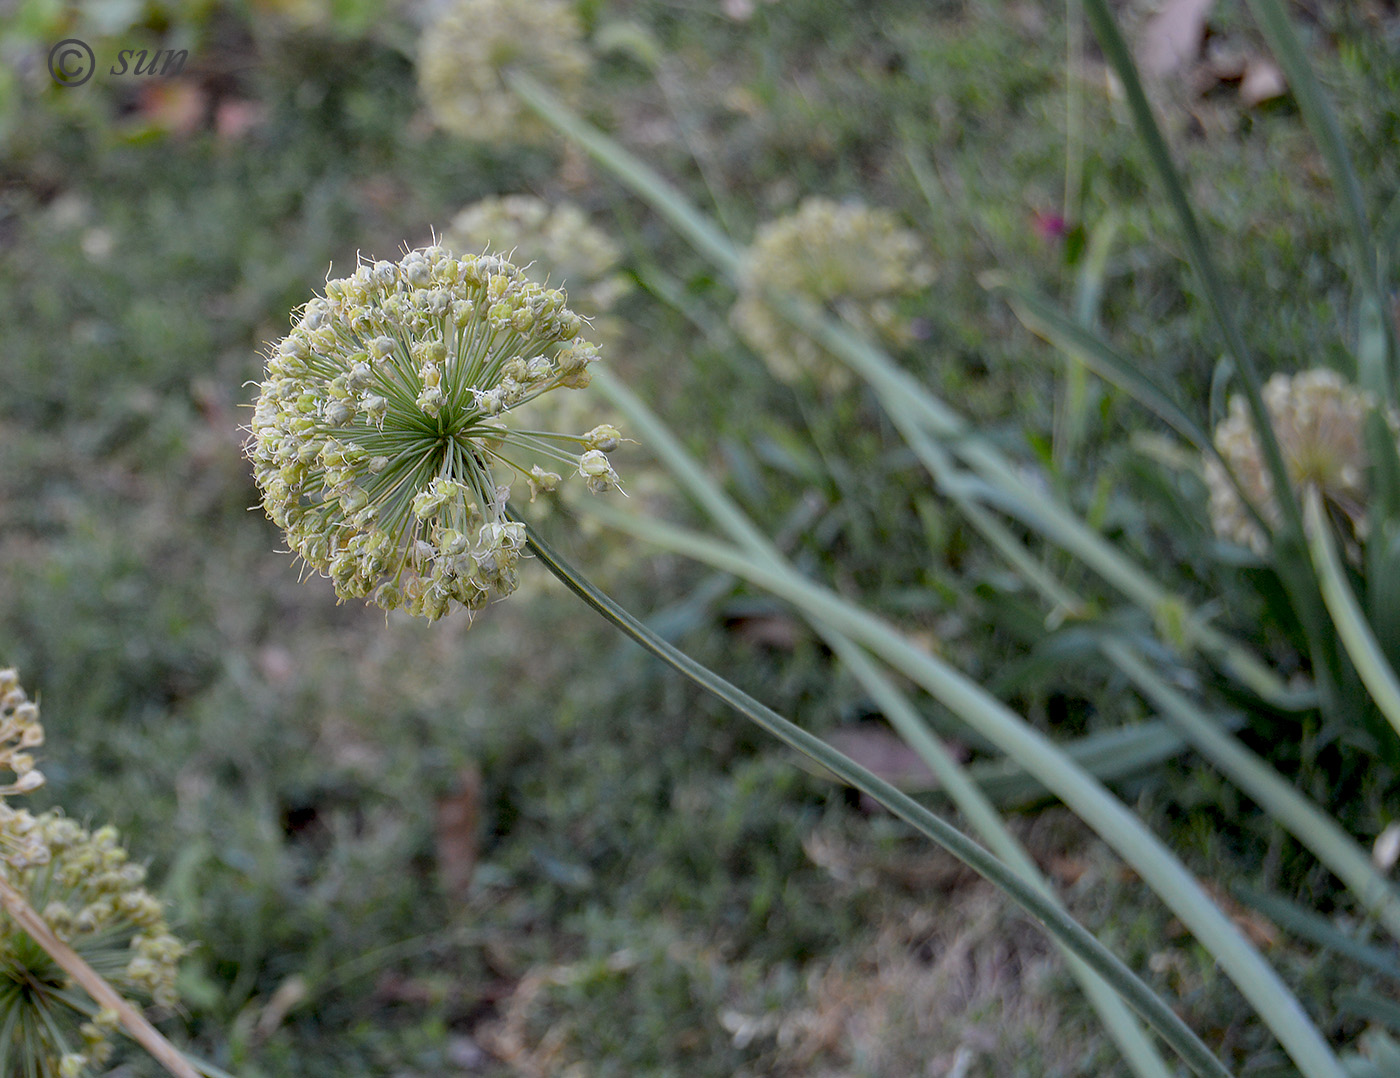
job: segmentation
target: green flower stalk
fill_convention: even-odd
[[[851,386],[851,373],[767,304],[764,293],[769,289],[793,295],[830,309],[860,329],[898,345],[912,340],[911,324],[898,311],[897,300],[926,288],[934,276],[917,235],[901,227],[891,211],[816,197],[806,199],[794,213],[761,226],[747,254],[742,273],[743,291],[730,316],[735,328],[765,361],[776,378],[791,384],[809,380],[834,393]]]
[[[595,494],[620,486],[608,456],[622,436],[607,424],[576,436],[507,425],[514,410],[555,389],[583,389],[599,350],[579,336],[584,320],[565,306],[566,294],[531,281],[512,263],[492,255],[454,257],[440,245],[407,252],[399,262],[363,263],[351,277],[328,281],[324,295],[307,302],[291,333],[271,349],[246,448],[268,517],[287,533],[290,549],[309,567],[330,577],[340,598],[359,598],[435,620],[459,606],[472,612],[516,589],[525,528],[506,513],[511,486],[498,480],[507,470],[527,481],[532,496],[555,488],[570,471]]]
[[[1365,443],[1365,420],[1374,403],[1372,396],[1352,386],[1331,370],[1317,369],[1293,375],[1275,374],[1263,388],[1263,396],[1291,484],[1300,500],[1307,486],[1315,486],[1336,518],[1348,522],[1356,539],[1364,540],[1368,529],[1367,509],[1369,456]],[[1283,523],[1270,474],[1245,399],[1232,396],[1228,416],[1216,429],[1213,443],[1240,483],[1238,491],[1219,461],[1207,456],[1204,461],[1212,525],[1218,536],[1249,548],[1262,557],[1268,554],[1269,539],[1239,495],[1241,489],[1259,515],[1274,529]]]
[[[469,138],[496,143],[541,143],[552,136],[552,130],[519,102],[501,80],[506,69],[522,69],[568,97],[580,90],[592,61],[582,42],[582,30],[571,3],[553,0],[455,0],[425,29],[420,45],[419,72],[420,90],[435,121],[445,130]]]
[[[74,1078],[111,1058],[111,1033],[133,1016],[129,1005],[116,994],[117,989],[145,995],[167,1009],[177,1006],[176,972],[187,946],[169,932],[161,902],[144,889],[145,869],[130,862],[115,827],[105,826],[90,832],[55,809],[36,816],[3,802],[11,794],[30,792],[44,782],[27,750],[44,741],[36,706],[25,694],[13,669],[0,670],[0,765],[14,773],[15,781],[0,789],[0,893],[8,916],[0,917],[0,1028],[7,1031],[0,1043],[0,1072],[33,1074],[45,1078]],[[93,1008],[74,988],[75,972],[55,951],[81,959],[81,972],[105,981],[93,995],[102,1006]]]

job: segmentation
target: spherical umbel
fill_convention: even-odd
[[[246,448],[268,517],[285,530],[291,550],[310,567],[330,577],[338,594],[436,620],[458,605],[472,611],[515,590],[525,528],[505,514],[511,477],[524,477],[534,492],[553,489],[560,476],[540,468],[540,461],[561,463],[596,492],[617,488],[617,477],[592,437],[535,430],[513,423],[514,411],[551,390],[585,388],[598,349],[578,336],[583,324],[560,290],[539,286],[509,261],[489,255],[455,257],[440,246],[409,251],[397,262],[363,263],[351,277],[328,281],[323,295],[307,302],[290,334],[270,348]]]
[[[1368,526],[1368,473],[1370,462],[1364,436],[1367,413],[1374,407],[1374,400],[1330,370],[1314,369],[1293,375],[1275,374],[1263,388],[1263,397],[1295,496],[1300,496],[1306,487],[1315,485],[1327,505],[1350,524],[1356,539],[1365,539]],[[1237,395],[1230,400],[1229,415],[1215,430],[1214,446],[1233,471],[1248,501],[1271,528],[1279,526],[1282,513],[1263,451],[1245,400]],[[1218,460],[1208,457],[1203,464],[1210,495],[1210,516],[1216,534],[1265,556],[1269,552],[1269,538],[1256,522]],[[1397,425],[1394,416],[1387,417],[1393,429]]]

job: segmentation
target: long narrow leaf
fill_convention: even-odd
[[[1300,938],[1350,959],[1400,984],[1400,964],[1393,952],[1366,944],[1341,931],[1326,918],[1275,895],[1259,891],[1244,885],[1237,885],[1231,888],[1237,898],[1258,910],[1285,930]]]
[[[1112,640],[1103,642],[1103,650],[1202,754],[1341,879],[1368,912],[1379,918],[1393,937],[1400,939],[1400,895],[1376,869],[1361,847],[1324,811],[1289,784],[1270,767],[1204,715],[1186,697],[1163,680],[1128,647]]]
[[[875,346],[808,304],[777,295],[775,305],[784,316],[850,366],[875,390],[887,412],[902,410],[916,424],[949,441],[987,481],[1028,504],[1040,503],[1033,525],[1049,524],[1048,538],[1063,545],[1142,608],[1153,613],[1169,595],[1157,582],[1069,511],[1025,485],[1012,465],[974,435],[965,420]],[[653,170],[600,131],[578,118],[545,88],[519,72],[509,76],[511,86],[527,105],[590,153],[596,161],[661,213],[702,253],[737,285],[742,282],[742,258],[734,244]],[[1211,655],[1253,692],[1280,709],[1300,712],[1316,706],[1316,695],[1310,690],[1294,690],[1236,643],[1189,612],[1185,620],[1187,643]]]
[[[1309,548],[1327,609],[1339,635],[1373,701],[1400,736],[1400,683],[1375,638],[1347,581],[1331,534],[1330,525],[1323,514],[1321,497],[1316,488],[1309,488],[1305,511]]]
[[[1331,172],[1342,201],[1343,215],[1350,238],[1360,286],[1365,298],[1363,310],[1384,311],[1386,304],[1379,271],[1376,246],[1368,222],[1361,186],[1346,148],[1339,123],[1312,69],[1280,0],[1247,0],[1250,7],[1286,77],[1294,98]],[[1393,372],[1391,368],[1394,339],[1381,320],[1380,349],[1369,354],[1363,349],[1359,356],[1360,382],[1383,400],[1394,400],[1392,393]]]
[[[1122,84],[1135,127],[1175,215],[1186,246],[1187,257],[1231,357],[1237,365],[1267,465],[1284,514],[1285,524],[1296,534],[1302,534],[1301,513],[1291,493],[1287,470],[1262,397],[1262,378],[1251,352],[1247,347],[1228,299],[1229,293],[1212,256],[1145,93],[1130,53],[1105,0],[1085,0],[1085,12],[1106,58]]]
[[[1188,259],[1238,373],[1282,519],[1273,536],[1274,563],[1305,636],[1324,711],[1335,718],[1344,715],[1354,678],[1336,649],[1334,637],[1329,632],[1317,581],[1305,564],[1302,514],[1263,395],[1261,373],[1242,335],[1226,289],[1159,128],[1128,49],[1105,0],[1084,0],[1086,14],[1106,58],[1121,81],[1134,125],[1170,204],[1185,242]]]
[[[1060,745],[1067,756],[1102,783],[1117,781],[1150,771],[1189,748],[1187,742],[1168,725],[1160,721],[1148,722],[1092,735]],[[1020,806],[1051,796],[1046,787],[1013,760],[999,760],[991,763],[970,765],[968,774],[994,802],[1004,807]]]
[[[1107,981],[1152,1026],[1197,1074],[1229,1078],[1229,1073],[1173,1010],[1117,957],[1042,892],[976,842],[886,782],[757,701],[661,639],[579,575],[527,526],[527,544],[536,557],[581,599],[644,648],[775,737],[871,797],[1000,888]]]
[[[758,562],[706,537],[625,511],[595,505],[589,510],[605,523],[664,548],[734,574],[792,602],[812,618],[841,625],[843,632],[918,684],[1038,778],[1125,859],[1201,941],[1251,1004],[1307,1078],[1341,1078],[1344,1072],[1314,1024],[1287,987],[1166,846],[1138,818],[1083,769],[1071,762],[1057,746],[975,683],[864,609],[798,574]]]
[[[996,283],[994,290],[1003,296],[1024,325],[1065,352],[1089,366],[1096,374],[1122,389],[1160,418],[1198,450],[1213,453],[1213,445],[1209,436],[1164,389],[1160,387],[1145,373],[1140,363],[1133,363],[1088,329],[1069,318],[1044,299],[1026,290],[1016,288],[1004,283]]]

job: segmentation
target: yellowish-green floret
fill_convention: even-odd
[[[436,122],[447,131],[476,140],[505,143],[538,142],[548,139],[552,130],[519,102],[501,77],[510,69],[523,71],[566,97],[577,95],[592,62],[582,42],[582,30],[572,5],[564,0],[452,0],[423,32],[419,53],[420,90]]]
[[[1293,375],[1275,374],[1263,388],[1263,397],[1295,495],[1301,497],[1306,488],[1314,485],[1335,515],[1349,522],[1355,539],[1364,539],[1367,531],[1368,472],[1369,458],[1364,439],[1365,420],[1374,403],[1369,395],[1344,381],[1334,370],[1316,369]],[[1272,530],[1283,520],[1273,483],[1246,401],[1238,394],[1230,400],[1229,414],[1214,432],[1214,446],[1236,476],[1248,501]],[[1250,513],[1219,461],[1209,456],[1204,460],[1212,525],[1218,536],[1249,548],[1261,556],[1268,554],[1269,538]]]
[[[533,494],[554,488],[562,476],[540,467],[541,459],[580,476],[594,493],[618,488],[618,476],[589,435],[562,435],[515,422],[519,408],[556,389],[582,389],[599,350],[579,336],[584,321],[565,305],[565,293],[530,281],[516,265],[492,254],[455,257],[439,245],[408,252],[397,262],[364,263],[351,277],[328,281],[324,295],[307,302],[290,334],[271,348],[246,447],[267,515],[286,532],[291,552],[330,578],[340,598],[359,598],[433,620],[458,607],[472,611],[515,590],[525,527],[507,514],[510,476],[526,477]]]
[[[581,207],[569,202],[549,203],[528,194],[484,198],[460,210],[441,237],[439,242],[453,252],[478,253],[489,248],[512,259],[537,279],[540,269],[547,268],[551,285],[567,289],[572,300],[595,317],[594,334],[598,335],[596,316],[607,314],[631,287],[629,279],[617,271],[623,252],[604,231],[591,224]]]
[[[730,316],[737,330],[764,360],[775,376],[788,383],[808,381],[833,392],[846,388],[852,380],[848,370],[792,326],[767,301],[768,291],[782,292],[831,310],[870,334],[894,344],[905,345],[912,339],[911,323],[899,310],[899,299],[924,290],[934,277],[920,240],[888,210],[816,197],[805,199],[794,213],[761,226],[746,257],[743,290]]]

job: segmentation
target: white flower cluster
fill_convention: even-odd
[[[441,244],[454,252],[477,253],[490,248],[504,254],[536,276],[533,267],[548,267],[551,285],[567,289],[571,301],[594,316],[593,336],[606,342],[613,334],[600,331],[596,316],[607,314],[631,287],[629,279],[617,271],[623,252],[604,231],[591,224],[581,207],[567,201],[552,205],[531,195],[516,194],[482,199],[460,210],[440,239]]]
[[[900,314],[896,301],[923,290],[933,279],[932,267],[925,261],[922,242],[887,210],[815,197],[806,199],[795,212],[761,226],[747,255],[744,289],[730,317],[734,325],[779,379],[791,383],[809,380],[833,393],[850,385],[849,371],[772,309],[765,295],[771,290],[790,294],[831,310],[871,334],[900,345],[911,340],[910,322]]]
[[[1293,375],[1275,374],[1263,388],[1263,397],[1294,493],[1300,496],[1309,485],[1316,487],[1326,503],[1350,521],[1357,539],[1366,537],[1369,457],[1364,440],[1365,419],[1373,404],[1371,398],[1330,370],[1316,369]],[[1215,430],[1214,445],[1236,476],[1249,503],[1272,529],[1283,519],[1272,481],[1246,401],[1239,395],[1231,397],[1228,416]],[[1263,557],[1269,550],[1269,541],[1217,459],[1207,457],[1204,461],[1212,525],[1218,536],[1248,547]]]
[[[446,130],[468,138],[505,143],[544,141],[551,130],[521,103],[501,79],[508,69],[520,69],[569,97],[579,91],[592,63],[582,43],[582,30],[572,5],[564,0],[454,0],[424,32],[420,46],[419,79],[421,91],[436,122]]]
[[[292,552],[330,577],[340,598],[367,598],[383,607],[436,619],[458,605],[471,611],[514,590],[526,531],[505,512],[510,486],[496,482],[500,465],[528,477],[532,494],[555,488],[562,476],[537,464],[535,457],[558,462],[580,475],[595,494],[618,487],[605,447],[617,442],[604,434],[567,435],[507,426],[507,413],[553,390],[586,387],[598,349],[577,337],[583,321],[565,306],[565,293],[533,283],[511,262],[492,255],[454,257],[440,245],[408,252],[400,261],[362,264],[352,277],[328,281],[324,297],[309,301],[291,333],[271,349],[247,448],[268,516],[286,532]]]

